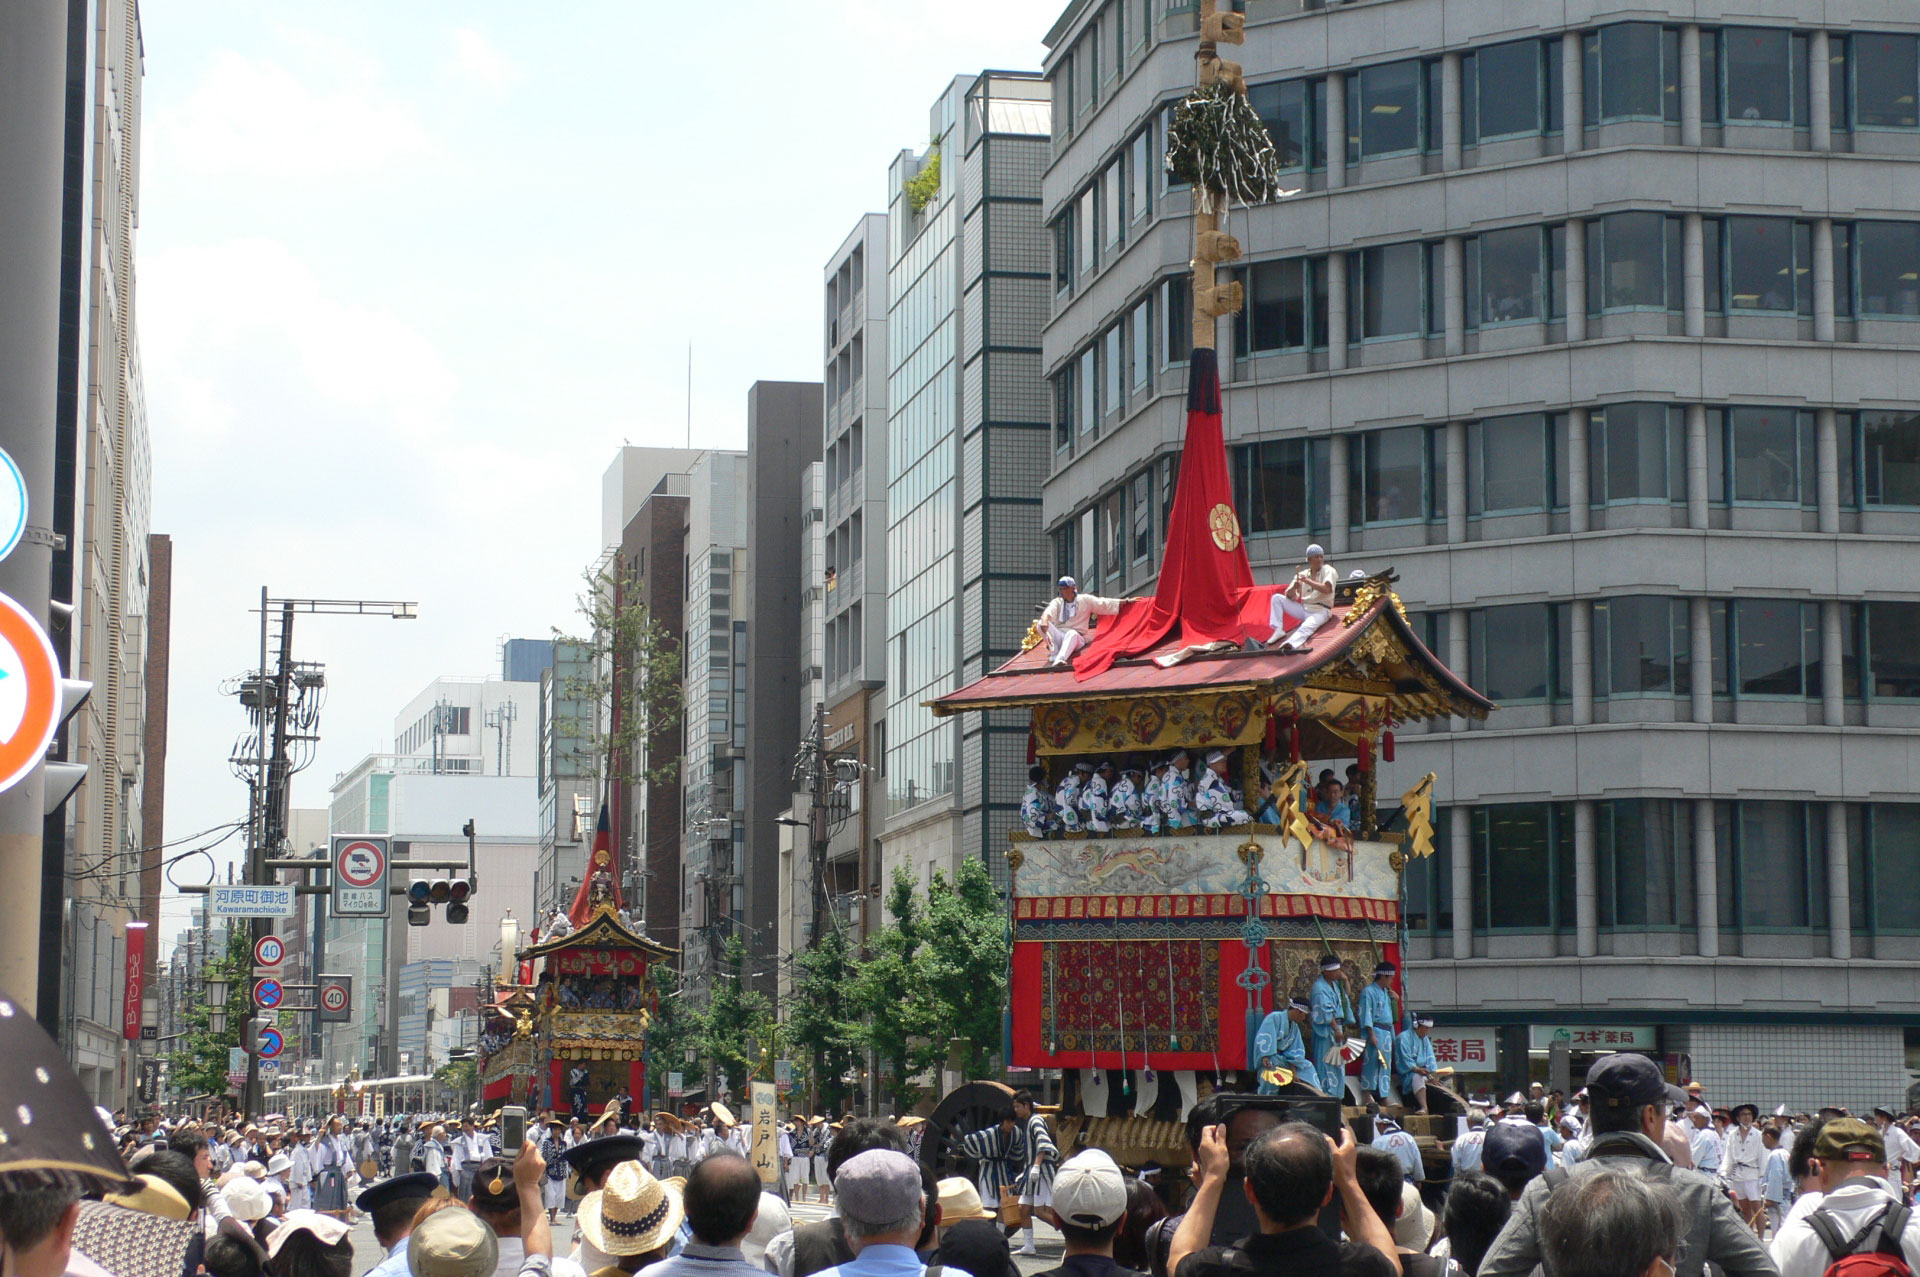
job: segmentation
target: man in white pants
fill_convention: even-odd
[[[1279,642],[1280,651],[1302,651],[1313,635],[1329,617],[1338,579],[1334,568],[1327,562],[1323,547],[1316,543],[1306,547],[1307,566],[1299,571],[1285,590],[1272,595],[1270,618],[1273,629],[1267,640],[1269,646]],[[1298,622],[1291,632],[1286,631],[1284,621]]]
[[[1038,622],[1049,643],[1050,665],[1070,666],[1074,654],[1086,645],[1095,616],[1114,616],[1124,604],[1137,601],[1131,598],[1112,598],[1080,593],[1074,577],[1064,576],[1058,580],[1058,597],[1048,603]]]

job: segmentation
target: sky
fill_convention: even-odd
[[[435,676],[498,673],[498,641],[570,628],[580,573],[599,552],[600,479],[621,444],[682,446],[688,426],[687,357],[693,345],[692,434],[701,445],[744,448],[746,393],[753,380],[819,380],[822,361],[822,267],[863,213],[885,209],[887,167],[899,150],[925,147],[929,108],[953,76],[990,68],[1037,69],[1058,2],[825,0],[698,7],[649,1],[335,0],[304,6],[248,0],[147,0],[136,313],[153,454],[152,529],[174,540],[166,835],[172,843],[245,817],[246,791],[227,763],[245,718],[222,684],[257,664],[258,596],[418,601],[418,621],[309,616],[295,622],[295,658],[325,662],[329,684],[316,760],[294,780],[294,807],[325,806],[333,779],[368,753],[392,750],[393,716]],[[191,906],[172,898],[161,929],[169,943]],[[178,864],[179,882],[206,881],[206,858]],[[218,846],[222,875],[239,839]]]

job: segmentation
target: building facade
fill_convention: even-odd
[[[436,775],[535,776],[538,770],[539,683],[493,678],[443,676],[435,680],[398,713],[394,721],[395,752]]]
[[[1004,882],[1003,847],[1024,787],[1025,725],[1003,715],[937,720],[922,703],[996,666],[1017,650],[1034,602],[1045,598],[1048,567],[1039,491],[1048,469],[1049,412],[1040,365],[1040,333],[1048,312],[1049,274],[1039,184],[1050,151],[1047,85],[1030,73],[988,72],[954,80],[929,111],[933,142],[921,153],[902,152],[890,169],[886,353],[888,442],[886,719],[884,748],[885,815],[879,881],[882,891],[895,865],[907,865],[918,882],[968,856],[984,857]]]
[[[1403,735],[1381,792],[1437,771],[1442,849],[1407,875],[1412,997],[1484,1040],[1488,1085],[1543,1075],[1549,1042],[1650,1051],[1724,1096],[1804,1107],[1904,1100],[1920,944],[1903,915],[1920,863],[1913,741],[1920,722],[1920,596],[1899,570],[1920,538],[1920,407],[1900,371],[1920,343],[1920,224],[1911,215],[1920,162],[1915,20],[1875,4],[1713,6],[1592,4],[1540,14],[1455,0],[1379,0],[1328,7],[1250,0],[1239,61],[1298,196],[1227,218],[1243,249],[1244,310],[1217,327],[1238,512],[1259,580],[1284,579],[1318,539],[1341,571],[1392,567],[1431,647],[1503,706],[1489,721]],[[1190,7],[1079,0],[1048,34],[1054,129],[1044,202],[1053,242],[1054,302],[1043,345],[1056,411],[1045,512],[1057,565],[1104,595],[1152,586],[1182,431],[1192,201],[1163,174],[1166,116],[1193,83],[1196,17]]]

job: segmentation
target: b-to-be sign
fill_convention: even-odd
[[[338,836],[332,839],[332,875],[331,914],[335,917],[387,917],[389,912],[388,900],[389,848],[387,839],[352,836]]]

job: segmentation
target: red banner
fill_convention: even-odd
[[[140,1039],[143,1014],[144,974],[148,924],[142,920],[126,923],[125,934],[126,942],[123,1020],[123,1038],[134,1042]]]

